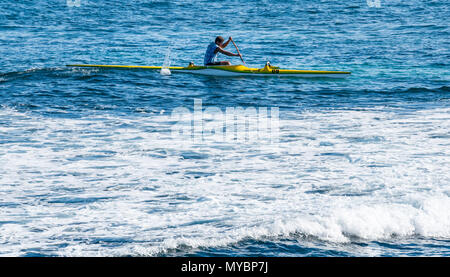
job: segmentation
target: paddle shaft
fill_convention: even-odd
[[[235,42],[233,42],[235,41],[231,39],[231,41],[234,45],[236,49],[238,54],[240,57],[240,58],[244,64],[245,66],[245,61],[244,61],[240,52]]]

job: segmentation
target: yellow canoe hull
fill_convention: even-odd
[[[192,65],[185,67],[168,67],[171,71],[176,72],[192,73],[205,75],[220,76],[288,76],[311,77],[325,77],[344,78],[349,76],[352,72],[342,71],[331,71],[309,70],[302,70],[280,69],[276,67],[268,66],[261,68],[252,68],[242,65],[234,65],[228,66],[224,65],[214,66],[199,66]],[[108,68],[125,69],[142,69],[159,70],[164,67],[158,66],[149,66],[127,65],[107,65],[85,64],[71,64],[66,66],[75,67]]]

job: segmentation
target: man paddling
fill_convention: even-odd
[[[218,53],[221,53],[228,56],[240,56],[240,54],[235,54],[228,51],[224,50],[232,40],[231,36],[224,44],[224,38],[220,36],[219,36],[215,38],[215,42],[210,43],[206,51],[204,59],[204,65],[230,65],[232,64],[228,61],[216,61],[216,60]]]

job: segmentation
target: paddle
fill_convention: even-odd
[[[240,57],[240,58],[244,64],[245,65],[246,65],[245,61],[244,61],[240,52],[236,44],[232,38],[231,41],[234,45],[236,49],[238,54]]]

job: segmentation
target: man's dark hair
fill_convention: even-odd
[[[221,36],[217,36],[215,40],[216,45],[217,44],[220,44],[224,42],[224,38]]]

